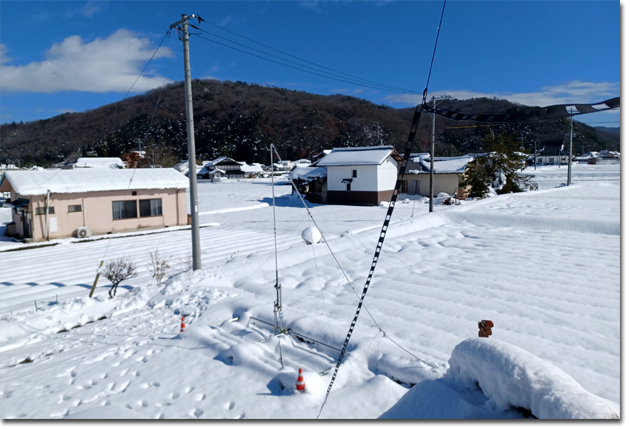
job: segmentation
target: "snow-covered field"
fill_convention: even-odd
[[[571,187],[560,186],[566,179],[566,168],[540,167],[535,172],[540,191],[500,196],[456,206],[436,206],[435,213],[428,213],[428,203],[414,199],[397,205],[371,288],[334,386],[320,417],[328,419],[387,418],[524,418],[523,408],[540,417],[557,418],[620,415],[620,167],[575,165]],[[275,272],[270,180],[199,183],[203,271],[185,272],[185,259],[190,250],[189,229],[84,242],[61,240],[56,246],[6,252],[19,244],[0,242],[0,418],[187,418],[314,419],[320,410],[339,352],[323,345],[299,341],[293,336],[271,337],[267,325],[251,323],[250,316],[273,322]],[[298,198],[290,197],[290,186],[276,186],[279,278],[283,287],[284,323],[295,331],[338,349],[343,343],[367,275],[385,211],[382,207],[308,205],[313,215],[354,288],[349,285],[325,244],[305,245],[299,234],[311,224]],[[93,300],[87,297],[101,260],[123,257],[139,263],[140,277],[123,282],[114,300],[107,298],[110,283],[101,277]],[[153,284],[146,268],[151,250],[173,255],[169,277],[161,287]],[[490,339],[477,339],[477,321],[490,318],[496,326]],[[306,394],[295,391],[298,367],[304,370]],[[185,331],[180,335],[181,313],[187,315]],[[0,222],[7,222],[6,209],[0,209]]]

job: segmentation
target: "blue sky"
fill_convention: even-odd
[[[66,111],[83,111],[123,99],[171,25],[184,14],[196,13],[220,29],[204,22],[201,29],[279,56],[283,55],[232,34],[237,34],[317,64],[364,79],[399,88],[404,92],[391,92],[333,80],[278,65],[196,37],[191,37],[191,66],[193,78],[208,78],[265,84],[327,95],[342,93],[397,107],[414,106],[425,86],[443,1],[192,1],[0,1],[0,123],[46,119]],[[532,105],[597,102],[620,95],[620,5],[618,1],[447,1],[429,90],[430,94],[468,98],[476,96],[494,96]],[[143,75],[134,86],[131,96],[170,82],[183,80],[182,46],[175,33],[163,43]],[[579,116],[578,120],[594,125],[619,127],[619,111]],[[230,43],[205,33],[203,37]]]

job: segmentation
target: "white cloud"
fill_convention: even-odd
[[[6,55],[7,51],[8,53],[8,48],[4,45],[0,43],[0,66],[5,63],[11,61],[11,58]]]
[[[95,13],[101,11],[101,2],[97,1],[88,1],[86,5],[82,8],[81,13],[85,16],[91,16]]]
[[[449,95],[457,99],[464,99],[482,97],[505,99],[525,105],[542,107],[551,105],[579,103],[588,104],[600,102],[620,95],[620,83],[606,82],[584,82],[576,80],[559,85],[542,87],[539,91],[524,93],[484,93],[465,90],[442,90],[429,93],[427,98]],[[422,95],[412,94],[399,94],[384,97],[384,101],[412,105],[418,105],[422,100]]]
[[[232,15],[228,15],[223,19],[219,25],[223,27],[230,23],[233,19],[233,17]]]
[[[62,91],[109,92],[127,92],[154,51],[149,40],[124,29],[120,29],[105,39],[98,38],[88,43],[84,43],[80,36],[71,36],[52,46],[46,53],[46,60],[18,66],[6,65],[6,46],[0,43],[0,74],[2,78],[0,85],[1,91],[52,93]],[[133,92],[142,92],[163,85],[172,81],[146,71],[133,87]],[[166,47],[161,47],[153,58],[173,57],[172,51]]]

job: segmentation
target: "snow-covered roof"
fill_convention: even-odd
[[[380,165],[392,154],[393,146],[374,146],[372,147],[338,148],[334,148],[330,153],[317,162],[317,166],[342,166],[365,165]]]
[[[434,157],[434,173],[438,174],[451,173],[463,173],[465,170],[469,162],[473,160],[473,157],[469,156],[463,156],[459,157]],[[408,167],[408,173],[412,174],[416,174],[430,172],[431,164],[429,159],[425,158],[419,163],[422,167],[422,171],[414,170],[410,164]]]
[[[241,171],[249,173],[254,173],[263,172],[263,170],[260,164],[258,163],[248,164],[245,162],[239,162],[241,165]]]
[[[294,163],[292,164],[311,164],[311,161],[307,159],[300,159],[292,162]]]
[[[327,172],[326,168],[322,167],[313,167],[298,165],[289,173],[289,178],[293,180],[300,179],[308,181],[316,178],[320,178],[327,177]]]
[[[4,180],[9,182],[17,194],[24,195],[45,195],[48,189],[53,193],[65,193],[88,192],[120,190],[161,189],[187,188],[189,183],[188,179],[173,168],[135,169],[94,169],[87,168],[81,169],[49,171],[29,171],[5,172],[5,177],[0,187],[4,186]]]
[[[84,167],[93,168],[124,168],[124,163],[121,158],[115,157],[83,157],[78,159],[76,163],[75,162],[75,167],[80,168],[86,168]]]

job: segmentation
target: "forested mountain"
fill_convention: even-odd
[[[240,82],[209,80],[193,80],[193,93],[197,159],[208,160],[223,155],[242,161],[269,163],[269,143],[274,143],[284,159],[310,158],[323,150],[335,147],[391,144],[401,149],[407,140],[414,108],[398,109],[343,95],[320,96],[304,92]],[[64,161],[73,161],[80,156],[119,156],[139,148],[146,150],[156,165],[168,166],[188,157],[183,83],[179,82],[85,112],[64,114],[48,119],[25,123],[0,125],[0,162],[19,162],[23,166],[34,165],[47,166]],[[556,120],[527,125],[485,126],[470,128],[475,123],[454,121],[438,116],[436,120],[436,155],[455,155],[484,150],[480,142],[486,133],[507,130],[521,137],[525,152],[549,139],[568,138],[569,124],[568,120]],[[508,113],[528,108],[500,99],[476,98],[464,100],[447,99],[438,106],[465,113]],[[609,133],[604,137],[594,128],[575,122],[574,150],[619,150],[619,138]],[[416,140],[416,152],[428,151],[431,125],[430,115],[424,111]]]

